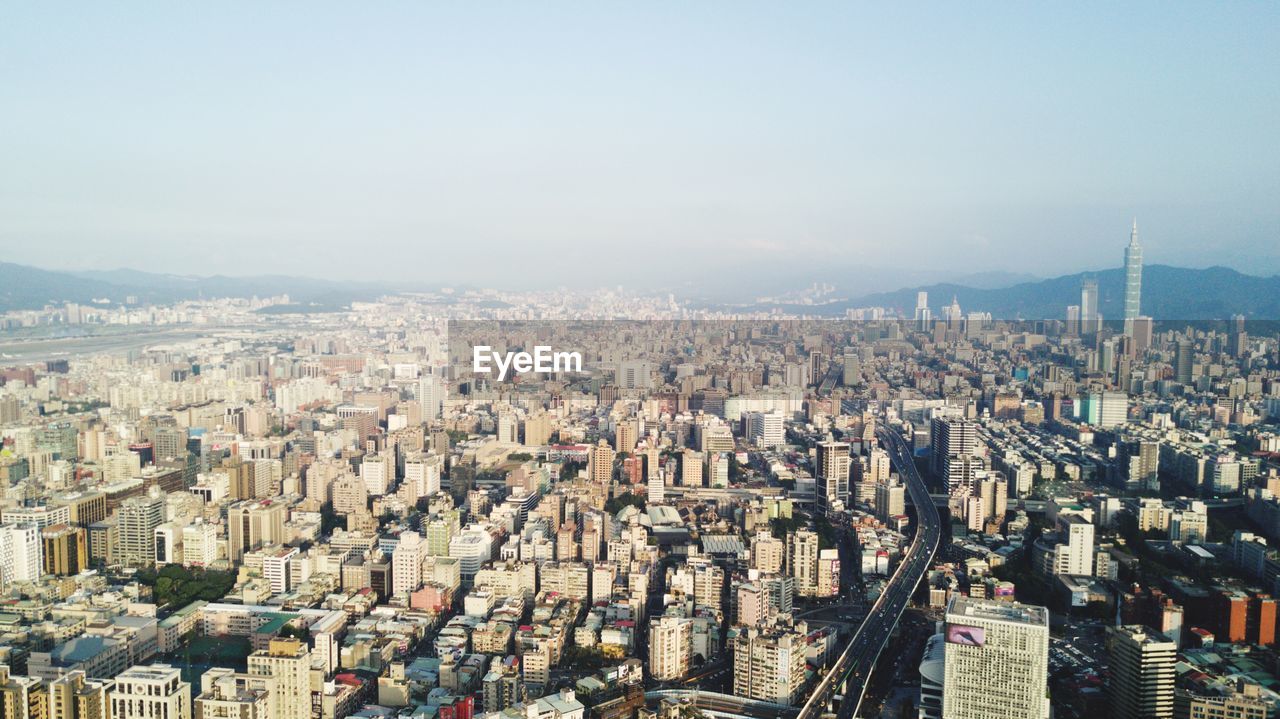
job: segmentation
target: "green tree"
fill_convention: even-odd
[[[805,521],[794,515],[787,518],[781,517],[777,517],[770,520],[770,526],[772,534],[775,538],[785,540],[789,534],[791,534],[805,526]]]
[[[607,501],[605,507],[605,511],[611,514],[615,514],[619,511],[628,506],[633,506],[642,511],[644,511],[646,507],[645,501],[637,495],[632,493],[625,493],[614,497]]]

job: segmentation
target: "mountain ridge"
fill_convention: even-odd
[[[202,298],[289,295],[292,303],[343,305],[389,293],[426,289],[399,285],[349,282],[282,275],[240,277],[163,274],[127,268],[99,271],[57,271],[0,261],[0,311],[39,308],[67,303],[119,305],[132,295],[144,303],[163,303]],[[988,312],[999,319],[1064,319],[1067,305],[1080,305],[1080,282],[1087,277],[1099,281],[1099,307],[1105,320],[1121,319],[1124,287],[1124,268],[1109,268],[994,287],[942,282],[871,293],[823,305],[756,304],[755,309],[772,308],[803,314],[843,317],[848,308],[885,307],[911,317],[918,292],[926,291],[935,318],[954,296],[964,312]],[[1187,268],[1155,264],[1144,267],[1142,314],[1159,319],[1225,319],[1240,313],[1251,319],[1280,319],[1280,274],[1267,277],[1244,274],[1228,267]]]
[[[1125,275],[1123,267],[1070,274],[993,289],[978,288],[952,283],[937,283],[861,295],[846,301],[818,306],[796,305],[772,305],[780,310],[828,316],[844,316],[846,309],[878,307],[896,310],[900,316],[912,317],[918,291],[928,292],[929,307],[936,318],[955,297],[963,312],[988,312],[997,319],[1065,319],[1067,305],[1080,305],[1081,282],[1088,277],[1098,281],[1099,308],[1104,320],[1122,320]],[[1244,274],[1228,267],[1188,268],[1154,264],[1143,268],[1142,314],[1160,321],[1226,319],[1238,313],[1249,319],[1280,319],[1280,275],[1265,277]]]
[[[50,270],[0,261],[0,311],[34,309],[67,303],[119,305],[132,295],[143,303],[164,303],[202,298],[289,295],[291,302],[310,304],[348,304],[352,301],[375,298],[379,295],[400,289],[363,282],[342,282],[284,275],[264,275],[244,277],[183,275],[154,273],[128,268],[99,271],[66,271]]]

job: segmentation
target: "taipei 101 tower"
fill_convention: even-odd
[[[1133,336],[1133,323],[1140,315],[1142,275],[1142,248],[1138,241],[1136,218],[1132,227],[1130,241],[1125,250],[1125,265],[1124,330],[1126,335]]]

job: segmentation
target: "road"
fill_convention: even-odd
[[[817,685],[796,719],[815,719],[825,711],[825,707],[847,681],[838,713],[839,719],[848,719],[856,715],[873,667],[907,605],[913,592],[927,572],[940,543],[941,533],[940,519],[923,479],[918,473],[906,441],[894,430],[881,427],[876,431],[880,442],[889,453],[893,464],[902,478],[916,510],[917,522],[914,539],[883,592],[872,607],[853,638],[828,672]]]

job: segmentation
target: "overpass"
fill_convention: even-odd
[[[1031,513],[1044,513],[1049,502],[1045,500],[1011,499],[1008,504],[1009,511],[1021,510]],[[944,508],[948,507],[949,498],[947,494],[941,493],[933,493],[928,495],[936,508]]]
[[[1047,500],[1009,499],[1008,510],[1021,510],[1035,514],[1044,513],[1049,503]],[[1207,510],[1214,510],[1238,508],[1246,505],[1246,497],[1228,497],[1224,498],[1215,498],[1203,500]],[[948,505],[948,495],[939,493],[934,493],[929,495],[936,507],[945,509]],[[1121,497],[1122,500],[1127,501],[1127,497]]]
[[[827,673],[819,681],[795,719],[815,719],[828,711],[838,695],[842,695],[837,712],[838,719],[848,719],[856,715],[873,668],[916,587],[925,575],[938,548],[941,537],[940,518],[922,477],[918,473],[907,444],[896,431],[880,426],[876,435],[889,453],[893,464],[902,478],[916,508],[917,524],[913,541],[883,592],[874,604],[849,643]]]
[[[646,701],[659,701],[665,698],[690,701],[693,705],[706,714],[721,719],[795,719],[800,711],[797,707],[756,700],[725,694],[694,689],[665,689],[645,692]]]

